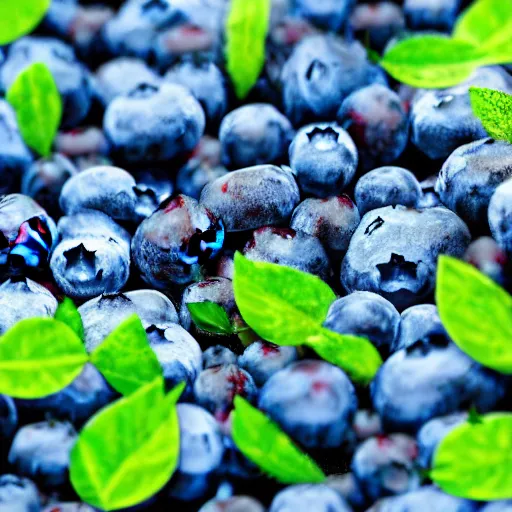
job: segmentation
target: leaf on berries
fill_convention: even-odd
[[[2,0],[0,3],[0,45],[6,45],[27,34],[34,30],[42,20],[50,6],[52,0],[18,0],[14,1]]]
[[[188,303],[187,306],[193,321],[198,328],[208,332],[224,335],[232,335],[235,331],[225,310],[222,306],[210,301],[203,301],[205,302]]]
[[[80,314],[73,301],[69,297],[65,297],[63,301],[59,305],[54,316],[55,319],[67,325],[76,333],[78,337],[82,340],[84,339],[84,330],[82,320]]]

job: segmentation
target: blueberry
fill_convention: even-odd
[[[262,386],[276,373],[298,359],[298,355],[296,347],[290,346],[280,346],[264,341],[257,341],[247,346],[243,353],[238,359],[238,364],[252,376],[257,386]]]
[[[324,123],[313,125],[307,125],[298,131],[289,148],[290,165],[296,175],[300,187],[303,192],[320,197],[326,197],[338,194],[345,189],[354,176],[358,162],[357,150],[351,138],[345,130],[332,123]]]
[[[180,456],[177,471],[173,477],[169,490],[170,496],[185,501],[191,501],[204,496],[210,488],[214,472],[218,469],[221,463],[224,449],[220,432],[217,423],[211,414],[199,406],[190,404],[178,404],[177,408],[180,427]]]
[[[212,62],[208,60],[198,60],[188,59],[175,65],[168,70],[164,76],[164,81],[181,85],[189,89],[192,94],[201,105],[204,111],[208,125],[217,126],[227,110],[227,94],[224,78],[219,68]]]
[[[371,385],[371,391],[374,408],[382,418],[384,429],[415,432],[424,424],[434,417],[449,414],[474,404],[478,411],[484,412],[492,410],[503,396],[505,388],[503,377],[478,365],[445,337],[438,336],[426,342],[419,340],[408,347],[397,351],[386,360],[379,370]]]
[[[405,0],[403,8],[406,19],[407,26],[414,31],[421,30],[433,30],[449,32],[454,26],[459,9],[461,5],[461,0],[445,0],[441,1],[421,0]]]
[[[31,480],[11,474],[4,474],[0,476],[0,512],[39,512],[41,505],[40,497],[36,486]]]
[[[77,439],[77,434],[71,424],[65,422],[45,421],[24,426],[18,430],[14,438],[8,457],[8,461],[19,474],[33,479],[45,489],[52,490],[63,487],[68,481],[68,472],[70,452]]]
[[[170,200],[164,201],[153,214],[139,225],[132,242],[132,257],[144,280],[160,290],[176,284],[185,286],[199,276],[200,266],[216,256],[222,248],[224,241],[224,224],[216,216],[214,210],[184,195],[179,195]]]
[[[203,368],[205,369],[212,368],[221,365],[237,364],[237,356],[228,348],[224,346],[220,345],[215,345],[205,350],[202,355]]]
[[[368,437],[376,436],[382,433],[382,427],[380,417],[376,412],[366,409],[359,409],[355,415],[353,423],[353,430],[359,440],[364,440],[370,438]]]
[[[358,446],[352,460],[352,471],[362,491],[371,502],[383,497],[401,494],[419,488],[421,481],[420,476],[415,467],[415,461],[418,452],[415,439],[403,434],[391,434],[386,436],[371,437]]]
[[[300,203],[294,211],[290,224],[292,229],[317,237],[322,243],[327,252],[333,257],[333,262],[339,259],[346,252],[351,238],[360,221],[360,215],[357,207],[347,195],[341,195],[323,199],[309,198]]]
[[[103,122],[104,133],[112,146],[113,153],[120,160],[130,163],[165,162],[173,158],[181,156],[189,152],[197,145],[205,127],[205,115],[200,105],[187,89],[175,84],[166,84],[158,85],[142,83],[125,95],[115,98],[107,107]]]
[[[401,205],[416,208],[422,196],[422,190],[420,185],[415,176],[409,171],[400,167],[389,166],[375,169],[362,176],[358,181],[355,188],[355,201],[361,215],[365,214],[369,211],[386,206],[392,206]]]
[[[203,188],[208,184],[214,181],[218,178],[224,177],[228,172],[225,167],[219,165],[219,166],[212,167],[206,164],[201,164],[196,161],[190,161],[178,171],[176,178],[176,186],[179,192],[195,199],[199,200]]]
[[[79,502],[61,502],[57,503],[53,503],[43,510],[43,512],[95,512],[95,510],[87,504]]]
[[[486,216],[491,197],[499,185],[512,176],[512,143],[486,138],[460,147],[453,152],[443,165],[439,174],[436,186],[436,191],[444,204],[455,212],[469,225],[476,229],[486,231],[488,227]]]
[[[430,468],[433,455],[438,445],[447,434],[456,427],[466,421],[468,416],[467,412],[458,412],[448,415],[434,418],[424,424],[418,432],[417,436],[418,450],[418,457],[417,461],[419,465],[424,468]]]
[[[388,353],[396,338],[400,324],[400,316],[394,305],[381,296],[371,292],[357,291],[334,301],[330,307],[324,325],[327,329],[343,334],[349,334],[369,339],[376,347],[384,353]]]
[[[86,117],[91,105],[92,93],[90,78],[86,67],[77,60],[72,47],[57,39],[42,37],[27,36],[18,40],[10,46],[7,58],[0,71],[0,81],[3,89],[7,91],[21,72],[31,65],[37,62],[44,63],[51,72],[64,103],[62,124],[66,127],[75,127]]]
[[[322,2],[316,2],[313,0],[293,0],[291,8],[292,15],[308,20],[319,27],[327,30],[336,32],[340,30],[346,22],[352,8],[355,3],[355,0],[329,0]]]
[[[337,114],[337,123],[347,131],[354,141],[357,147],[362,168],[367,171],[379,165],[392,163],[401,155],[407,145],[409,126],[408,117],[397,94],[386,86],[379,84],[372,84],[350,94],[343,102]]]
[[[502,286],[510,284],[508,275],[509,263],[506,253],[493,238],[485,236],[476,239],[469,245],[464,256],[464,260],[476,267],[479,270]],[[500,235],[499,230],[495,237],[499,239]]]
[[[294,134],[293,128],[287,118],[283,115],[272,105],[263,103],[254,103],[237,108],[224,117],[220,126],[219,137],[222,147],[222,162],[226,167],[237,169],[257,165],[283,162]]]
[[[58,305],[57,299],[44,287],[28,278],[15,278],[4,282],[0,286],[0,334],[3,334],[18,322],[26,318],[39,317],[53,317]]]
[[[62,131],[58,133],[55,139],[55,150],[67,156],[74,158],[75,164],[82,171],[86,163],[95,159],[107,162],[106,156],[110,148],[103,132],[100,128],[93,126],[87,126],[66,131]]]
[[[265,165],[251,167],[232,172],[206,185],[201,193],[200,204],[222,219],[228,232],[255,229],[267,225],[278,225],[287,222],[300,199],[299,191],[292,173],[275,166]]]
[[[289,486],[275,495],[270,507],[269,512],[306,512],[310,511],[321,512],[350,512],[350,508],[345,502],[339,494],[326,485],[322,484],[313,485],[303,484],[297,485]]]
[[[439,254],[446,254],[461,258],[470,240],[470,233],[464,222],[448,209],[440,207],[419,210],[409,209],[400,205],[395,207],[389,206],[368,212],[363,218],[352,238],[341,268],[341,282],[349,293],[358,290],[375,292],[388,299],[397,309],[402,310],[426,298],[434,290],[436,271],[436,263]]]
[[[480,510],[480,512],[512,512],[512,500],[502,500],[493,502],[492,502],[483,506]]]
[[[330,448],[339,447],[346,439],[352,418],[357,408],[357,399],[353,385],[343,371],[332,365],[323,361],[303,360],[289,365],[276,373],[266,382],[261,391],[258,405],[289,434],[303,445],[310,448]]]
[[[266,510],[260,502],[249,496],[233,496],[226,499],[213,499],[204,504],[199,510],[199,512],[264,512]]]
[[[331,272],[329,259],[320,241],[315,237],[302,232],[296,232],[289,228],[279,228],[268,226],[254,230],[252,238],[245,246],[244,254],[249,260],[266,262],[289,266],[318,276],[325,280],[329,279]]]
[[[128,281],[130,266],[130,235],[106,215],[97,211],[88,213],[80,213],[66,217],[62,217],[58,225],[61,240],[52,253],[50,264],[54,279],[66,295],[77,298],[88,299],[103,293],[111,293],[119,291]]]
[[[71,30],[80,8],[79,5],[78,0],[53,0],[50,4],[49,8],[47,11],[43,22],[45,27],[52,33],[61,36],[66,36]]]
[[[160,168],[145,170],[135,170],[131,172],[137,184],[133,190],[138,197],[135,210],[137,215],[145,218],[151,215],[163,201],[167,200],[173,195],[174,189],[174,183],[166,170]]]
[[[435,186],[437,179],[437,175],[431,175],[424,180],[420,182],[422,193],[418,200],[417,205],[418,208],[428,208],[442,205],[441,201],[435,190]]]
[[[488,221],[493,236],[499,245],[508,255],[512,254],[512,209],[510,205],[510,197],[512,197],[512,179],[508,179],[497,186],[489,202],[488,215]],[[501,165],[501,160],[500,162],[494,165]]]
[[[6,395],[0,395],[0,442],[2,442],[10,439],[16,430],[18,423],[18,412],[15,403],[12,398]]]

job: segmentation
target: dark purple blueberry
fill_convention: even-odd
[[[442,203],[438,195],[435,190],[435,186],[437,179],[437,175],[431,175],[424,180],[420,182],[420,186],[422,191],[422,194],[417,203],[417,208],[428,208],[436,206],[441,206]]]
[[[360,488],[359,485],[352,472],[346,472],[348,473],[328,475],[325,484],[344,498],[345,501],[356,510],[363,510],[367,501]]]
[[[4,474],[0,476],[0,512],[40,512],[41,500],[38,489],[32,481],[26,478],[23,478],[13,474]]]
[[[224,177],[228,172],[226,168],[222,166],[218,166],[212,167],[206,164],[202,164],[196,160],[191,160],[178,171],[176,178],[176,186],[179,192],[198,200],[204,187],[218,178]]]
[[[18,415],[16,405],[12,398],[6,395],[0,395],[0,442],[3,441],[9,440],[15,432],[18,425]]]
[[[379,415],[374,411],[366,409],[359,409],[355,415],[352,427],[358,440],[365,440],[373,436],[381,435],[382,431],[382,424]]]
[[[265,509],[261,503],[254,498],[249,496],[241,496],[237,495],[224,499],[220,499],[216,498],[209,501],[202,506],[199,510],[199,512],[265,512]]]
[[[202,355],[203,368],[206,369],[214,367],[221,365],[236,364],[237,362],[237,355],[228,348],[222,345],[215,345],[205,350]]]
[[[330,0],[319,2],[312,0],[292,0],[291,5],[291,11],[293,15],[299,18],[305,19],[311,22],[315,25],[326,30],[337,32],[344,26],[355,3],[355,0]]]
[[[55,139],[55,150],[71,158],[75,158],[75,163],[80,170],[84,170],[84,163],[95,159],[107,161],[106,156],[109,150],[109,146],[104,134],[100,128],[93,126],[87,126],[73,129],[68,131],[62,131],[58,133]]]
[[[476,268],[499,284],[503,286],[508,284],[510,280],[509,275],[509,260],[506,253],[493,238],[485,236],[476,239],[469,245],[464,256],[464,260],[476,267]],[[496,238],[500,239],[499,230],[496,234]]]
[[[508,255],[512,255],[512,209],[510,199],[512,196],[512,180],[508,179],[498,186],[490,199],[488,211],[488,220],[492,235],[499,245]],[[501,161],[494,165],[501,165]],[[512,168],[510,167],[507,172]]]
[[[315,485],[305,484],[289,486],[275,495],[270,507],[269,512],[286,512],[290,511],[301,512],[311,511],[320,512],[350,512],[350,508],[345,502],[339,494],[325,484],[317,484]]]
[[[450,32],[455,23],[458,12],[462,3],[461,0],[434,0],[405,0],[403,8],[408,28],[414,31],[429,30]]]

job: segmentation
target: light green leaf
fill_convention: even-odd
[[[470,87],[470,95],[471,105],[474,113],[481,121],[488,134],[495,139],[504,140],[508,141],[512,143],[512,96],[503,92],[486,88],[474,87]]]
[[[5,0],[0,0],[0,45],[6,45],[31,32],[42,20],[51,3],[51,0],[17,0],[13,1]]]
[[[512,413],[493,413],[481,416],[481,422],[473,423],[467,422],[458,426],[445,436],[435,451],[433,461],[433,468],[430,473],[432,480],[446,492],[452,495],[474,500],[499,500],[512,498]]]
[[[436,291],[436,301],[441,320],[449,335],[459,348],[475,360],[485,366],[506,374],[512,374],[512,297],[496,283],[469,264],[447,256],[440,256],[438,264]]]
[[[27,399],[40,398],[58,392],[69,384],[79,375],[88,359],[83,343],[70,327],[52,318],[31,318],[19,321],[0,338],[0,393],[18,398]]]
[[[187,305],[188,309],[194,322],[198,328],[212,333],[229,335],[235,333],[234,329],[224,308],[216,303],[209,301],[203,301],[205,302],[189,303]]]
[[[70,298],[66,297],[59,305],[56,311],[54,318],[67,325],[76,333],[78,337],[82,340],[84,339],[84,330],[82,320],[80,314],[73,301]]]
[[[51,147],[62,117],[62,100],[52,75],[46,65],[41,63],[34,63],[19,74],[7,92],[6,98],[15,110],[20,131],[26,144],[43,156],[48,156],[51,151]]]
[[[146,333],[138,316],[134,314],[124,321],[113,331],[107,337],[91,354],[91,361],[103,375],[112,387],[124,395],[128,395],[157,378],[162,376],[162,368],[147,339]]]
[[[280,482],[285,484],[314,483],[323,482],[326,478],[323,472],[309,456],[301,451],[285,433],[280,429],[278,425],[240,396],[236,396],[234,400],[235,406],[232,425],[232,436],[233,440],[242,453],[250,460],[256,464],[266,473]]]
[[[243,99],[249,92],[256,82],[263,68],[265,60],[265,45],[269,22],[270,12],[270,0],[231,0],[231,8],[227,19],[226,34],[226,69],[233,83],[237,97]]]
[[[368,384],[374,377],[382,363],[382,359],[377,349],[365,338],[356,336],[337,333],[324,328],[319,328],[317,334],[308,338],[306,344],[316,352],[323,359],[341,368],[348,373],[352,380],[363,385]]]
[[[84,427],[71,453],[70,480],[75,490],[82,500],[93,506],[109,511],[132,506],[144,501],[156,493],[168,482],[176,467],[179,454],[179,427],[175,404],[176,393],[165,396],[163,392],[163,380],[158,377],[155,381],[139,389],[128,397],[123,398],[108,406],[92,417]]]

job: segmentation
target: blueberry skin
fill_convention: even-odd
[[[269,512],[306,512],[314,510],[316,512],[350,512],[350,508],[345,502],[339,494],[326,485],[322,484],[312,485],[308,484],[289,486],[275,495],[270,507]]]
[[[354,195],[357,206],[361,215],[365,215],[368,211],[387,206],[392,206],[401,205],[413,208],[416,208],[422,196],[422,190],[420,185],[414,174],[404,168],[392,166],[388,166],[375,169],[362,176],[358,181],[356,185]]]
[[[491,232],[498,244],[508,255],[512,254],[512,209],[510,203],[510,199],[512,196],[512,179],[507,179],[496,188],[489,202],[488,215],[488,220]]]
[[[466,421],[468,417],[467,412],[456,412],[449,415],[434,418],[424,424],[417,434],[418,454],[417,463],[423,468],[427,469],[431,467],[432,457],[437,447],[444,437],[456,427]]]
[[[339,447],[347,437],[352,418],[357,408],[357,399],[353,385],[343,371],[332,365],[323,361],[303,360],[289,365],[272,376],[261,389],[258,406],[284,429],[293,438],[308,448],[330,448]]]
[[[379,79],[374,70],[367,59],[366,51],[360,43],[355,41],[348,43],[331,35],[313,35],[303,39],[295,48],[282,68],[281,79],[284,109],[286,117],[296,126],[317,121],[330,121],[334,119],[341,103],[352,92]]]
[[[192,94],[201,105],[205,113],[207,125],[216,127],[224,115],[228,106],[228,101],[224,78],[220,70],[215,63],[208,60],[196,61],[190,59],[176,64],[169,69],[165,74],[163,78],[165,82],[177,84],[189,89]]]
[[[423,30],[432,30],[448,32],[453,28],[461,4],[461,0],[444,0],[441,2],[433,2],[429,0],[405,0],[403,8],[406,19],[407,26],[414,31]]]
[[[71,424],[66,422],[45,421],[43,422],[26,425],[19,429],[14,438],[8,457],[8,461],[19,474],[30,478],[41,485],[45,490],[55,490],[64,486],[68,481],[68,472],[70,452],[77,439],[77,434]]]
[[[424,180],[420,182],[422,194],[417,203],[417,208],[429,208],[443,205],[439,197],[435,191],[435,184],[437,180],[437,175],[431,175]]]
[[[379,165],[392,163],[401,155],[407,145],[409,128],[408,116],[401,103],[399,96],[386,86],[379,84],[372,84],[350,94],[343,102],[337,114],[337,123],[346,130],[355,142],[359,153],[359,157],[363,170],[370,170]]]
[[[510,279],[508,273],[509,265],[509,261],[506,253],[492,237],[484,236],[476,239],[469,245],[464,256],[464,260],[476,267],[476,268],[502,286],[508,286]],[[499,233],[495,236],[499,239]]]
[[[385,297],[400,311],[423,300],[434,290],[437,259],[440,253],[461,258],[470,242],[470,233],[464,222],[451,211],[443,207],[437,207],[420,210],[410,209],[400,205],[395,207],[390,206],[370,211],[363,218],[352,238],[341,267],[341,282],[348,292],[359,291],[371,291]]]
[[[0,285],[0,334],[4,334],[9,329],[21,320],[28,318],[39,317],[53,317],[56,311],[58,304],[57,300],[47,289],[28,278],[17,278],[15,279],[9,279]]]
[[[18,412],[14,400],[10,397],[6,395],[0,395],[0,442],[10,439],[16,430],[18,423]]]
[[[485,138],[460,147],[453,152],[443,165],[438,176],[435,189],[443,203],[461,217],[467,224],[476,229],[487,231],[488,226],[486,215],[492,195],[500,184],[512,176],[512,144],[505,141],[499,141],[489,138]]]
[[[358,208],[347,195],[343,195],[320,199],[309,198],[300,203],[294,211],[289,225],[293,230],[298,231],[317,237],[322,243],[328,254],[332,256],[333,262],[338,260],[345,254],[352,236],[360,221],[360,214]]]
[[[421,478],[415,467],[415,461],[418,452],[414,438],[401,434],[389,434],[391,435],[371,437],[358,446],[352,460],[352,471],[361,489],[370,502],[386,496],[401,494],[419,488],[421,484]]]
[[[374,409],[378,412],[382,419],[384,429],[389,431],[416,432],[421,426],[434,417],[448,414],[474,405],[478,411],[484,412],[492,410],[503,396],[505,391],[505,383],[503,377],[478,365],[447,339],[436,338],[435,343],[417,342],[407,348],[396,352],[384,362],[370,386]]]
[[[352,427],[358,440],[365,440],[373,436],[379,436],[382,432],[382,427],[379,415],[374,411],[367,409],[359,409],[355,415]]]
[[[34,63],[41,62],[49,67],[65,106],[63,110],[62,126],[69,128],[75,127],[85,118],[89,111],[92,99],[92,89],[89,75],[86,67],[77,60],[72,47],[57,39],[42,37],[27,36],[18,40],[10,46],[7,58],[0,71],[0,81],[2,89],[6,92],[21,72]]]
[[[456,149],[462,145],[488,136],[480,121],[474,114],[471,107],[468,90],[470,86],[486,87],[510,93],[512,89],[512,79],[504,70],[498,67],[484,67],[477,70],[469,80],[458,86],[443,90],[418,91],[415,96],[411,108],[411,140],[417,148],[431,159],[445,159]]]
[[[184,194],[197,200],[199,200],[202,191],[205,186],[219,178],[226,176],[228,172],[226,168],[220,165],[212,167],[206,164],[201,164],[197,162],[192,162],[190,161],[179,170],[176,176],[176,186],[179,192]]]
[[[215,345],[205,350],[202,355],[202,361],[203,369],[206,369],[221,365],[236,364],[237,362],[237,355],[228,348],[222,345]]]
[[[128,94],[140,84],[148,84],[158,86],[161,82],[160,76],[148,66],[143,60],[132,57],[120,57],[111,60],[99,67],[95,73],[96,83],[102,103],[106,106],[119,96],[123,96]]]
[[[84,336],[85,346],[88,352],[92,352],[104,339],[111,332],[121,323],[133,314],[137,314],[146,330],[153,326],[161,329],[166,328],[171,324],[178,323],[178,316],[175,306],[166,296],[155,290],[136,290],[131,292],[113,294],[96,297],[86,302],[78,308],[84,327]]]
[[[330,0],[326,2],[319,3],[312,0],[293,0],[291,7],[291,11],[292,15],[309,21],[320,28],[330,31],[337,32],[344,26],[355,3],[355,0]]]
[[[512,500],[502,500],[498,501],[492,502],[484,506],[479,510],[482,512],[512,512]]]
[[[43,510],[43,512],[96,512],[93,508],[86,504],[81,502],[61,502],[57,503],[53,503]],[[127,509],[125,510],[138,510],[133,508]]]
[[[425,486],[402,495],[383,499],[375,503],[367,512],[427,512],[435,510],[446,512],[475,512],[478,508],[478,504],[470,501],[446,494],[434,486]]]
[[[104,132],[112,147],[113,154],[119,159],[128,163],[152,163],[165,162],[175,157],[182,156],[194,148],[203,134],[205,126],[205,115],[199,103],[186,88],[175,84],[164,83],[160,85],[141,83],[126,95],[115,98],[107,107],[103,121]]]
[[[321,243],[317,238],[302,232],[296,232],[289,228],[278,228],[269,226],[254,230],[252,239],[245,246],[243,253],[249,260],[256,261],[274,263],[287,266],[316,275],[325,280],[329,279],[331,272],[329,258]]]
[[[23,141],[17,122],[15,113],[11,106],[4,100],[0,98],[0,179],[1,177],[0,192],[3,194],[13,192],[18,186],[18,182],[20,178],[26,171],[32,162],[32,156],[29,150]]]
[[[255,103],[240,107],[227,114],[222,121],[219,132],[219,138],[222,148],[222,164],[231,169],[238,169],[251,166],[281,162],[287,154],[288,148],[293,138],[294,131],[289,120],[272,105],[263,103]]]
[[[343,334],[349,334],[367,338],[381,351],[388,353],[397,335],[400,324],[400,315],[391,302],[373,292],[356,291],[333,302],[330,307],[323,325],[328,329]]]
[[[366,503],[366,498],[363,494],[352,472],[346,472],[348,473],[329,475],[325,483],[325,484],[338,493],[346,501],[348,505],[352,506],[354,510],[363,510]]]
[[[4,474],[0,476],[0,512],[40,512],[41,503],[39,493],[37,488],[31,480],[11,474]]]
[[[173,285],[185,285],[199,278],[200,266],[218,254],[224,244],[224,224],[218,218],[214,210],[184,195],[179,195],[171,200],[166,201],[149,217],[140,224],[132,240],[132,257],[143,279],[157,289],[165,289]]]
[[[200,508],[198,512],[265,512],[265,509],[261,503],[252,497],[248,496],[233,496],[226,499],[220,499],[216,498],[207,502]]]
[[[205,186],[201,194],[200,203],[223,221],[227,232],[241,231],[255,229],[268,225],[279,225],[287,222],[300,199],[299,189],[291,172],[273,165],[264,165],[251,167],[228,173],[226,176],[219,178]]]
[[[56,282],[67,296],[75,298],[88,299],[103,293],[113,293],[121,290],[128,280],[130,268],[130,235],[106,215],[96,211],[91,211],[61,218],[58,225],[61,240],[53,252],[50,261],[50,267]]]

